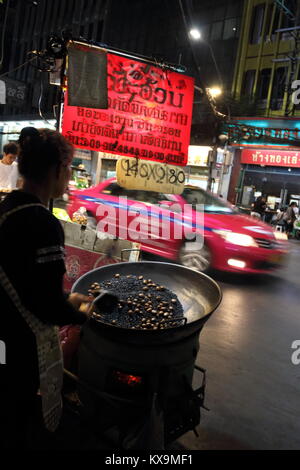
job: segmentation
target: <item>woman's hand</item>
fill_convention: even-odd
[[[79,310],[81,308],[82,304],[87,304],[90,306],[93,300],[94,299],[88,296],[77,293],[73,293],[69,295],[68,300],[72,305],[75,308]]]

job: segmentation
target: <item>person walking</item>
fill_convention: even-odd
[[[9,143],[3,146],[3,157],[0,161],[0,189],[11,190],[16,189],[18,185],[19,174],[18,171],[18,166],[16,160],[18,153],[18,146],[14,143]]]
[[[80,312],[79,308],[82,302],[90,302],[90,298],[79,294],[66,295],[63,291],[63,277],[65,272],[64,257],[64,234],[60,223],[47,209],[51,198],[56,198],[63,194],[70,178],[73,149],[70,143],[56,131],[47,129],[23,128],[19,139],[20,149],[18,163],[19,171],[24,181],[22,189],[11,192],[0,205],[0,289],[1,303],[0,326],[0,339],[6,348],[6,363],[0,366],[0,441],[2,446],[9,448],[19,448],[28,446],[27,437],[37,409],[41,411],[47,435],[57,429],[61,414],[61,392],[63,373],[61,350],[56,327],[71,324],[83,324],[87,319],[87,314]]]
[[[288,207],[284,213],[283,217],[283,221],[285,226],[285,230],[288,235],[292,234],[294,223],[296,219],[297,218],[295,209],[299,207],[298,206],[296,202],[292,202]]]
[[[265,198],[261,196],[260,195],[252,205],[252,207],[251,216],[260,219],[262,219],[265,213],[267,207]]]

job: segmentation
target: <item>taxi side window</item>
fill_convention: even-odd
[[[183,194],[184,199],[190,204],[203,204],[203,205],[207,203],[207,199],[209,196],[203,191],[199,189],[196,190],[188,188],[185,188]]]
[[[121,187],[116,183],[112,183],[107,186],[103,192],[105,194],[109,194],[114,196],[125,197],[131,200],[153,204],[158,204],[165,199],[165,195],[152,191],[135,190],[131,190],[125,189]]]
[[[163,199],[164,201],[164,196],[160,193],[159,193],[152,191],[148,191],[138,190],[136,195],[138,201],[147,203],[154,204],[158,205]]]
[[[123,188],[116,183],[111,183],[113,184],[108,185],[103,192],[105,194],[109,194],[113,196],[124,197],[128,197],[126,198],[131,199],[135,200],[137,191],[132,190],[128,190],[124,188]]]

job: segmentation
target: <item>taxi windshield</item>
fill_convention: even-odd
[[[192,205],[195,210],[203,211],[204,206],[204,212],[211,213],[234,214],[238,213],[227,203],[220,198],[216,197],[211,194],[206,192],[200,188],[186,187],[183,192],[181,196],[185,199],[185,201]],[[196,208],[198,204],[199,208]]]

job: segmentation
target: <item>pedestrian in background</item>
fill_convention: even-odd
[[[297,217],[295,212],[295,208],[299,207],[298,206],[296,202],[292,202],[289,206],[284,213],[283,217],[283,221],[285,226],[285,230],[288,235],[292,234],[294,223]]]
[[[262,219],[265,213],[267,207],[265,198],[261,196],[260,195],[252,205],[252,207],[251,216],[260,219]]]
[[[3,146],[3,157],[0,161],[0,189],[12,190],[17,188],[19,179],[18,166],[16,160],[19,151],[18,146],[14,143],[9,143]]]

